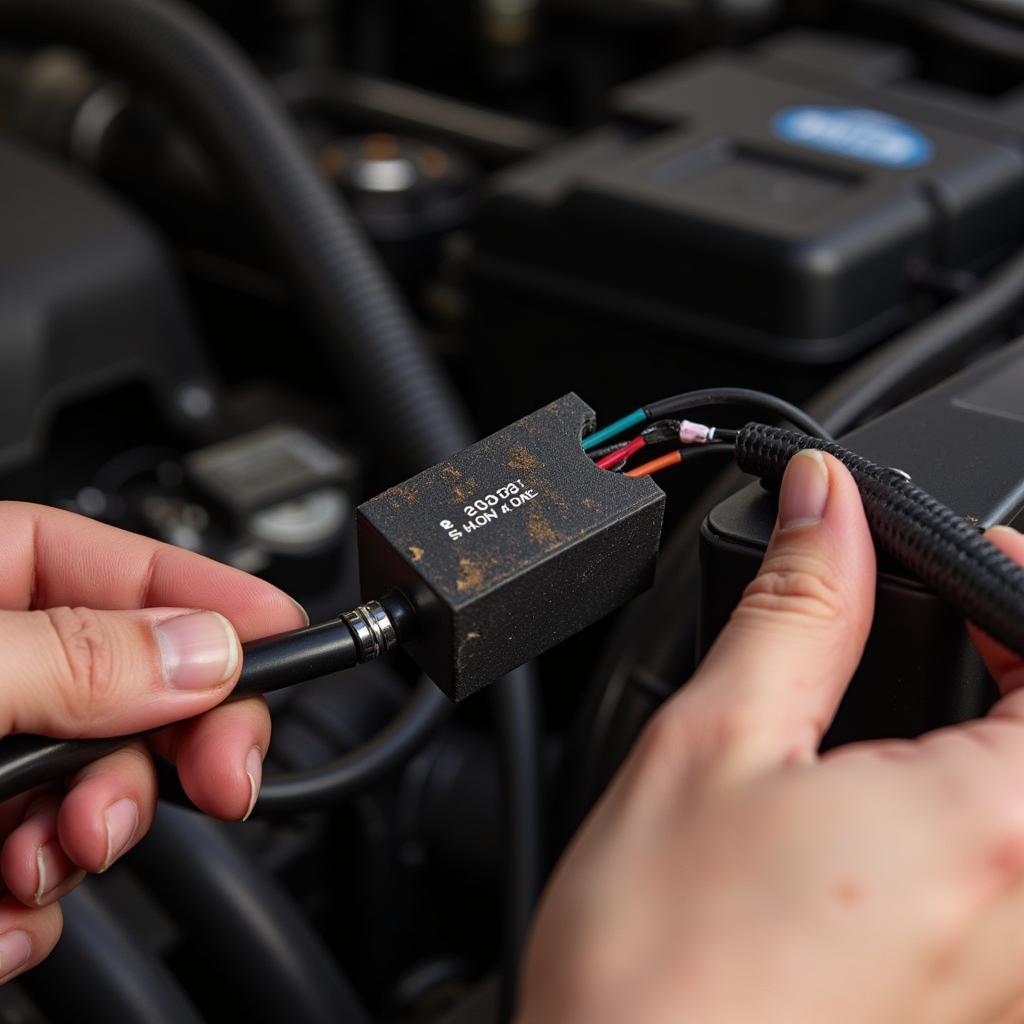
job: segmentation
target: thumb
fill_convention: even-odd
[[[875,570],[874,550],[856,484],[840,462],[818,451],[803,451],[790,460],[780,490],[778,520],[762,566],[689,687],[691,698],[703,711],[706,732],[719,749],[710,752],[756,769],[787,761],[812,759],[863,652],[873,613]]]
[[[5,651],[0,673],[0,736],[12,732],[41,733],[63,738],[116,735],[138,732],[201,713],[223,700],[237,679],[242,653],[236,632],[226,618],[214,612],[173,609],[150,609],[135,611],[98,611],[82,608],[59,608],[32,612],[0,612],[0,650]]]

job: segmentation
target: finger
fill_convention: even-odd
[[[83,873],[68,857],[60,842],[57,823],[61,796],[52,792],[38,798],[28,807],[23,822],[11,833],[0,852],[0,866],[7,889],[12,896],[27,906],[44,906],[55,902],[73,888],[83,878]]]
[[[989,671],[1005,695],[1024,687],[1024,661],[1018,656],[989,637],[976,627],[969,623],[968,628]],[[1024,564],[1024,535],[1009,527],[999,526],[988,531],[985,536],[991,543],[1017,562]]]
[[[222,820],[244,820],[252,812],[262,779],[262,762],[270,743],[271,721],[265,701],[258,696],[218,707],[194,720],[162,731],[151,740],[153,748],[176,763],[179,777],[186,794],[199,809]]]
[[[777,524],[759,572],[689,686],[679,696],[681,711],[700,716],[709,753],[755,769],[787,761],[813,758],[860,658],[870,627],[874,604],[875,554],[857,488],[847,470],[833,457],[806,450],[791,459],[781,486]]]
[[[40,908],[27,908],[10,897],[0,900],[0,984],[4,984],[40,963],[52,951],[60,936],[62,924],[61,912],[57,903]]]
[[[149,829],[155,812],[157,793],[156,773],[148,752],[143,743],[136,743],[94,762],[77,774],[61,804],[57,821],[57,832],[62,848],[73,863],[89,872],[98,873],[106,870],[137,843]]]
[[[161,609],[121,612],[63,608],[34,612],[0,612],[0,647],[5,657],[0,672],[0,735],[16,732],[42,733],[59,737],[106,736],[138,732],[196,715],[222,701],[237,679],[241,661],[241,647],[230,621],[217,613]]]
[[[203,608],[217,611],[230,619],[243,641],[300,626],[307,622],[304,611],[284,593],[264,581],[191,552],[107,526],[68,512],[19,502],[0,502],[0,535],[5,539],[0,551],[0,607],[21,610],[77,604],[101,610],[159,607]]]

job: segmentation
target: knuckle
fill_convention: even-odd
[[[707,738],[709,751],[714,752],[732,751],[745,748],[752,738],[764,730],[763,716],[753,703],[745,700],[733,700],[723,705],[707,722]]]
[[[100,616],[90,609],[65,607],[48,610],[44,613],[49,620],[66,665],[62,695],[67,713],[73,721],[86,721],[96,707],[110,697],[115,684],[113,650],[111,640]]]
[[[740,605],[740,611],[744,613],[757,613],[782,614],[817,622],[833,622],[842,617],[846,604],[842,591],[829,565],[819,558],[803,555],[784,555],[767,558],[759,574],[745,589]]]

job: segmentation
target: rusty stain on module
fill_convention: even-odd
[[[454,485],[452,489],[452,495],[454,499],[459,502],[467,502],[471,500],[477,488],[477,482],[475,477],[470,477],[461,484]]]
[[[470,558],[459,558],[460,577],[456,581],[456,588],[459,593],[483,588],[485,584],[484,566]]]
[[[562,543],[564,536],[552,526],[540,508],[530,508],[528,515],[528,530],[532,539],[547,549],[552,550]]]
[[[521,471],[527,471],[534,470],[540,467],[541,463],[530,451],[520,444],[515,444],[512,448],[510,456],[507,462],[509,468]]]
[[[415,562],[419,562],[422,558],[424,554],[424,550],[422,548],[412,545],[408,549],[414,563]]]
[[[418,497],[418,490],[414,487],[404,484],[395,486],[384,492],[382,496],[387,500],[391,507],[396,509],[400,508],[404,505],[411,505],[415,503]]]

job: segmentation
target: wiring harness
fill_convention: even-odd
[[[700,451],[733,453],[738,469],[759,477],[769,488],[778,488],[788,461],[800,450],[813,449],[831,454],[846,466],[858,485],[869,525],[879,547],[996,640],[1024,657],[1024,568],[1005,556],[971,524],[916,485],[901,471],[879,466],[834,442],[828,432],[802,410],[768,394],[742,389],[719,389],[682,395],[646,406],[585,439],[583,444],[600,468],[634,477],[648,475],[685,461]],[[770,412],[798,426],[804,433],[752,422],[737,431],[686,421],[657,421],[631,440],[600,449],[595,446],[659,415],[688,411],[707,405],[740,405]],[[672,440],[682,447],[632,469],[626,469],[629,459],[645,446]]]
[[[857,482],[870,528],[881,548],[961,611],[980,628],[1019,655],[1024,655],[1024,569],[984,538],[973,525],[920,488],[899,471],[877,465],[835,443],[778,428],[751,423],[740,430],[735,447],[737,465],[746,472],[760,477],[767,486],[778,487],[789,459],[800,450],[811,449],[827,452],[843,463]]]

